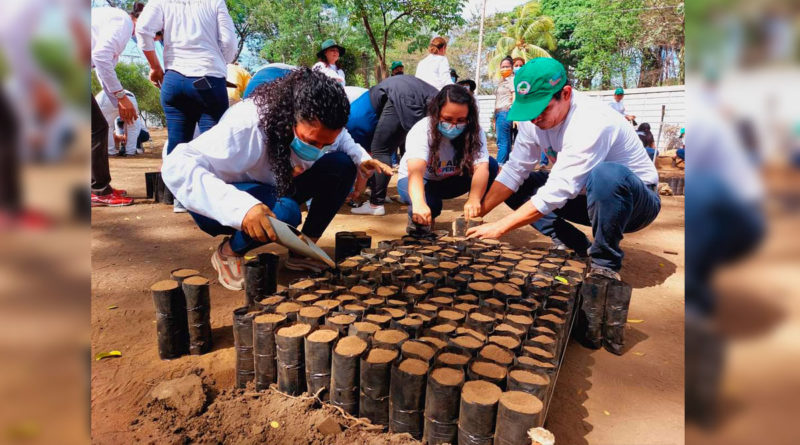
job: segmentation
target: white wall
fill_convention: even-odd
[[[658,132],[661,115],[661,107],[665,104],[665,114],[664,121],[665,125],[674,125],[680,127],[686,127],[687,113],[685,95],[685,85],[678,86],[626,89],[624,101],[627,114],[635,115],[637,123],[649,122],[655,138],[658,138]],[[479,95],[478,98],[481,126],[488,132],[491,127],[490,120],[494,110],[495,95]],[[602,90],[600,91],[590,91],[583,93],[589,96],[595,97],[604,102],[609,102],[613,100],[613,90]],[[662,137],[659,149],[663,149],[667,144],[666,138]]]

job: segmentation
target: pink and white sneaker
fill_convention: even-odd
[[[221,248],[230,238],[226,237],[211,256],[211,263],[213,267],[218,273],[218,280],[221,285],[228,289],[237,291],[243,289],[244,278],[243,275],[243,257],[225,255],[221,252]]]

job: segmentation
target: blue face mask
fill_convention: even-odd
[[[296,134],[290,145],[293,152],[302,160],[312,162],[317,160],[323,156],[330,148],[330,145],[323,146],[322,149],[318,149],[318,148],[305,142],[298,138]]]
[[[515,74],[522,68],[520,67],[514,67],[513,69],[513,73]]]
[[[437,128],[442,135],[446,138],[450,140],[454,139],[461,135],[464,130],[466,126],[466,123],[458,124],[453,124],[446,122],[440,121]]]

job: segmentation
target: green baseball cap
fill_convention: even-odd
[[[404,67],[403,63],[400,61],[393,61],[391,65],[390,71],[393,71],[395,68],[400,67]]]
[[[322,59],[325,51],[331,47],[335,47],[339,49],[340,56],[343,56],[345,52],[345,48],[339,45],[333,39],[329,39],[324,41],[319,52],[317,53],[317,57]]]
[[[561,63],[552,58],[541,57],[532,59],[520,68],[514,78],[515,98],[507,116],[507,120],[514,121],[529,121],[538,117],[548,105],[553,95],[562,89],[567,82],[567,75],[565,69]]]
[[[617,89],[616,87],[614,94],[617,95],[624,95],[624,89],[620,87],[618,87]]]

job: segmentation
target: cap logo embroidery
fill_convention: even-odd
[[[550,85],[553,86],[557,85],[560,81],[561,80],[561,76],[556,76],[558,77],[555,77],[550,80],[549,81]]]
[[[518,94],[525,95],[529,92],[531,87],[530,86],[529,82],[525,81],[522,81],[518,83],[516,90]]]

